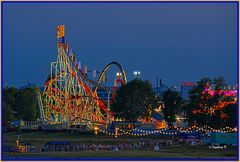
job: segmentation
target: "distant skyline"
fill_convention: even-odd
[[[196,82],[202,78],[207,77],[213,78],[219,76],[223,76],[228,84],[233,85],[237,84],[237,57],[238,53],[237,44],[237,3],[155,3],[112,3],[3,3],[3,59],[3,83],[18,87],[26,85],[28,83],[35,83],[43,87],[46,79],[49,73],[50,63],[56,60],[57,55],[56,38],[56,26],[64,24],[66,28],[66,38],[75,52],[78,60],[81,61],[82,67],[86,65],[91,69],[96,69],[100,71],[110,62],[115,61],[119,62],[126,72],[129,81],[133,78],[133,72],[137,70],[141,71],[142,80],[149,79],[155,87],[157,78],[162,79],[164,84],[180,87],[181,82],[187,81]],[[111,68],[109,78],[113,81],[117,68]]]

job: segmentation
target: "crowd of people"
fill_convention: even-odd
[[[93,150],[91,151],[107,150],[111,151],[118,150],[153,150],[154,146],[164,147],[169,146],[176,144],[173,140],[155,140],[151,139],[147,140],[145,139],[141,139],[137,142],[133,143],[128,143],[110,144],[94,144],[90,143],[80,144],[71,145],[73,144],[61,145],[44,145],[42,149],[40,150],[43,152],[50,152],[67,151],[71,151],[75,152],[80,151],[88,151]]]
[[[145,138],[141,138],[137,140],[139,141],[131,142],[133,141],[127,143],[125,142],[123,143],[119,141],[117,143],[116,141],[111,144],[90,143],[72,144],[69,142],[49,142],[44,145],[41,149],[40,151],[43,152],[69,152],[90,151],[96,151],[105,150],[111,151],[132,150],[154,150],[154,147],[157,146],[160,148],[164,148],[166,147],[179,145],[186,144],[192,145],[193,143],[196,144],[201,144],[201,141],[185,139],[154,139],[150,138],[146,139]],[[33,145],[27,144],[29,145],[25,145],[26,149],[26,152],[37,152],[37,147],[36,149]],[[7,147],[3,149],[6,152],[18,152],[14,149],[18,149],[16,147],[10,148]]]

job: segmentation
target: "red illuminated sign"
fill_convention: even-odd
[[[194,86],[194,82],[182,82],[182,86]]]

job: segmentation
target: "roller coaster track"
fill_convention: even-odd
[[[38,96],[39,102],[41,113],[42,118],[49,123],[64,123],[70,120],[70,125],[77,122],[77,123],[84,124],[89,123],[90,127],[95,123],[107,124],[108,120],[113,120],[113,116],[111,111],[109,111],[103,102],[97,95],[97,90],[99,87],[109,92],[113,92],[115,89],[105,86],[100,83],[103,76],[111,65],[115,65],[119,67],[123,74],[125,83],[127,81],[125,72],[121,66],[116,62],[112,62],[107,65],[104,69],[100,75],[97,82],[90,79],[84,74],[82,70],[75,65],[73,60],[66,50],[66,43],[62,43],[58,42],[58,54],[57,61],[51,63],[51,68],[49,77],[45,83],[45,87],[44,92],[42,96]],[[94,90],[91,88],[94,87]]]

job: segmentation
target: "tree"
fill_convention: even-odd
[[[13,115],[16,110],[16,97],[15,97],[18,90],[16,88],[12,87],[6,87],[5,89],[4,87],[3,94],[3,107],[2,105],[4,115],[3,118],[4,126],[5,128],[9,128],[12,121],[18,117]]]
[[[16,110],[16,101],[15,103],[16,99],[16,95],[18,91],[19,90],[13,87],[6,87],[5,89],[4,87],[3,96],[3,103],[6,105],[10,106],[10,109],[15,110]]]
[[[190,125],[195,124],[197,123],[199,126],[203,126],[207,124],[210,124],[211,117],[208,113],[213,104],[213,101],[210,95],[206,92],[205,91],[206,88],[210,88],[212,83],[212,80],[209,78],[204,78],[199,81],[198,81],[196,86],[191,90],[189,91],[190,101],[189,99],[189,104],[187,105],[188,109],[186,114],[187,114],[188,121]]]
[[[3,115],[4,121],[4,125],[8,128],[13,120],[18,120],[22,119],[27,121],[31,121],[35,120],[40,117],[39,116],[38,105],[37,98],[37,94],[40,90],[39,86],[38,88],[32,87],[28,87],[20,89],[17,89],[13,87],[5,87],[3,93],[3,105],[4,117]]]
[[[214,88],[216,91],[224,89],[222,88],[226,86],[226,82],[222,76],[220,76],[215,78],[214,78],[213,82],[215,86],[214,87]]]
[[[226,106],[223,110],[223,112],[227,114],[228,118],[226,121],[226,126],[228,126],[232,128],[235,128],[237,125],[237,116],[238,118],[237,110],[238,106],[237,108],[237,104],[230,104]]]
[[[3,124],[5,128],[9,128],[11,123],[14,118],[13,115],[13,111],[8,103],[7,106],[5,103],[3,107],[4,109],[4,117],[3,115],[4,121],[3,119],[4,124]]]
[[[222,76],[220,76],[213,79],[214,90],[214,93],[212,97],[211,96],[212,107],[216,106],[224,100],[226,100],[225,99],[224,95],[223,90],[226,85],[226,82]],[[224,125],[223,119],[221,118],[222,110],[218,109],[215,108],[213,114],[210,114],[210,116],[211,116],[209,125],[213,128],[214,128],[218,129],[223,127]]]
[[[232,106],[228,106],[224,108],[221,107],[222,103],[230,102],[230,103],[235,101],[235,97],[233,96],[225,96],[224,94],[224,90],[223,90],[227,85],[223,77],[217,77],[212,80],[209,78],[204,78],[197,82],[197,85],[189,92],[190,98],[190,102],[186,105],[185,105],[189,124],[197,124],[198,126],[202,126],[207,125],[214,128],[220,128],[227,124],[230,125],[234,125],[235,120],[234,113],[234,109],[232,109]],[[227,119],[223,116],[226,114],[231,117]]]
[[[124,86],[120,87],[116,92],[116,96],[115,100],[111,106],[111,110],[114,112],[114,116],[117,118],[121,119],[128,122],[136,122],[138,118],[145,119],[149,119],[151,115],[151,112],[156,106],[157,108],[158,100],[151,85],[149,81],[144,81],[137,79],[136,79],[129,82]]]
[[[223,77],[219,76],[221,77],[218,77],[214,78],[213,82],[214,84],[214,89],[215,93],[213,97],[213,100],[214,104],[218,104],[222,99],[224,96],[224,95],[225,94],[221,93],[225,86],[226,86],[226,82]]]
[[[176,116],[180,109],[182,104],[183,100],[179,93],[175,91],[173,91],[169,89],[169,90],[166,91],[163,96],[164,105],[164,109],[163,111],[165,119],[168,123],[169,126],[172,126],[173,122],[177,121],[176,120]]]
[[[221,117],[221,110],[215,110],[215,113],[212,115],[210,125],[212,128],[218,129],[222,128],[224,123],[222,118]]]
[[[29,87],[19,90],[16,96],[16,98],[17,110],[19,114],[19,118],[24,120],[29,121],[36,120],[39,116],[38,108],[37,95],[37,89],[32,87]]]

